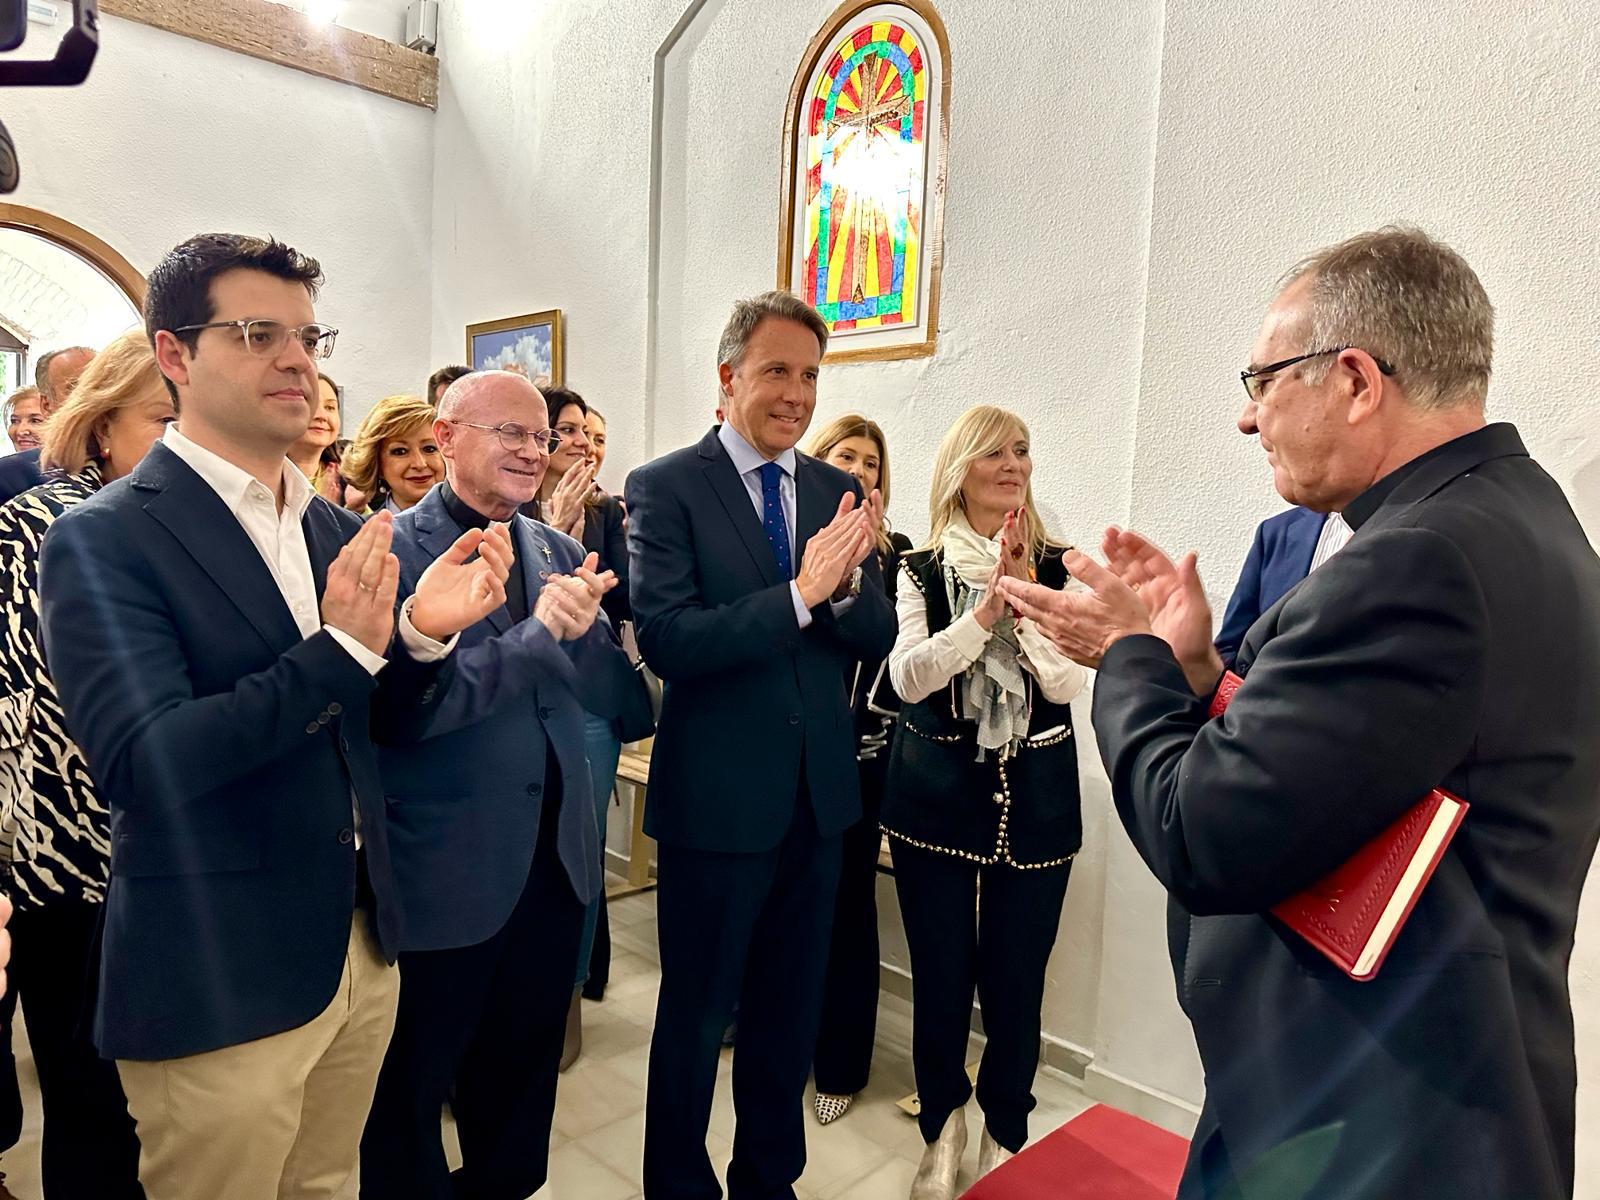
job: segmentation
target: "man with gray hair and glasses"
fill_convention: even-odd
[[[1223,717],[1207,720],[1222,670],[1192,552],[1175,564],[1139,534],[1108,529],[1102,548],[1110,569],[1072,552],[1067,567],[1093,590],[1076,596],[1006,580],[1010,600],[1074,657],[1099,669],[1092,717],[1122,823],[1171,898],[1169,937],[1181,1004],[1194,1026],[1208,1088],[1180,1196],[1287,1195],[1316,1199],[1552,1200],[1574,1192],[1576,1068],[1567,975],[1582,884],[1600,836],[1600,565],[1559,486],[1531,459],[1511,424],[1485,424],[1494,313],[1479,280],[1459,254],[1414,228],[1383,228],[1316,253],[1292,272],[1270,308],[1251,357],[1240,429],[1259,438],[1283,498],[1319,512],[1339,511],[1355,532],[1348,545],[1260,616],[1244,637],[1233,668],[1244,680]],[[1323,880],[1440,785],[1471,806],[1376,976],[1359,983],[1325,960],[1268,910]]]
[[[48,352],[40,357],[35,366],[35,380],[40,396],[42,414],[47,417],[66,400],[77,380],[96,353],[88,347],[75,346]],[[44,482],[40,466],[40,450],[36,448],[0,458],[0,504]]]
[[[882,512],[877,491],[865,497],[847,473],[794,450],[810,423],[829,328],[815,310],[787,292],[770,292],[736,304],[718,345],[718,406],[727,418],[698,442],[637,469],[627,480],[631,597],[640,653],[666,684],[652,759],[646,831],[659,842],[658,930],[662,978],[650,1055],[643,1175],[647,1200],[717,1200],[722,1194],[705,1146],[722,1035],[738,1002],[739,1025],[733,1075],[737,1127],[727,1181],[730,1200],[789,1198],[805,1164],[803,1094],[816,1040],[843,832],[861,816],[853,727],[843,681],[850,664],[888,654],[896,627],[872,551]]]

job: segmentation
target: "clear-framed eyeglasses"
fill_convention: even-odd
[[[339,330],[317,322],[294,327],[272,319],[242,319],[184,326],[171,331],[176,334],[195,333],[210,329],[236,329],[246,349],[255,356],[272,357],[280,354],[291,341],[298,341],[305,353],[313,360],[325,360],[331,357]]]
[[[561,443],[561,436],[551,429],[530,430],[518,423],[508,422],[493,426],[457,420],[449,420],[448,423],[495,433],[502,447],[508,451],[514,452],[523,449],[530,439],[543,445],[547,453],[553,452]]]

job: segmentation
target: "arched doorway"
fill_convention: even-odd
[[[21,205],[0,203],[0,396],[8,426],[0,431],[0,454],[15,449],[7,433],[10,425],[28,419],[21,415],[41,402],[20,389],[34,382],[37,364],[47,352],[78,345],[99,349],[117,335],[140,323],[146,288],[144,277],[116,250],[94,234],[51,213]]]
[[[0,203],[0,229],[14,229],[28,233],[61,247],[88,263],[124,292],[135,309],[142,309],[146,292],[146,279],[127,259],[107,243],[85,229],[46,211],[12,203]]]

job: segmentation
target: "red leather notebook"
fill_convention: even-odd
[[[1374,978],[1468,809],[1468,802],[1437,787],[1340,867],[1313,886],[1272,908],[1272,913],[1347,974],[1360,982]],[[1244,680],[1230,671],[1225,673],[1209,710],[1212,717],[1221,715]]]

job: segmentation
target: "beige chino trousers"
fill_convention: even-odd
[[[364,914],[356,913],[339,988],[328,1008],[304,1026],[255,1041],[178,1059],[151,1061],[118,1060],[117,1065],[141,1144],[139,1177],[149,1200],[332,1200],[357,1167],[359,1143],[395,1020],[400,974],[383,960]]]

